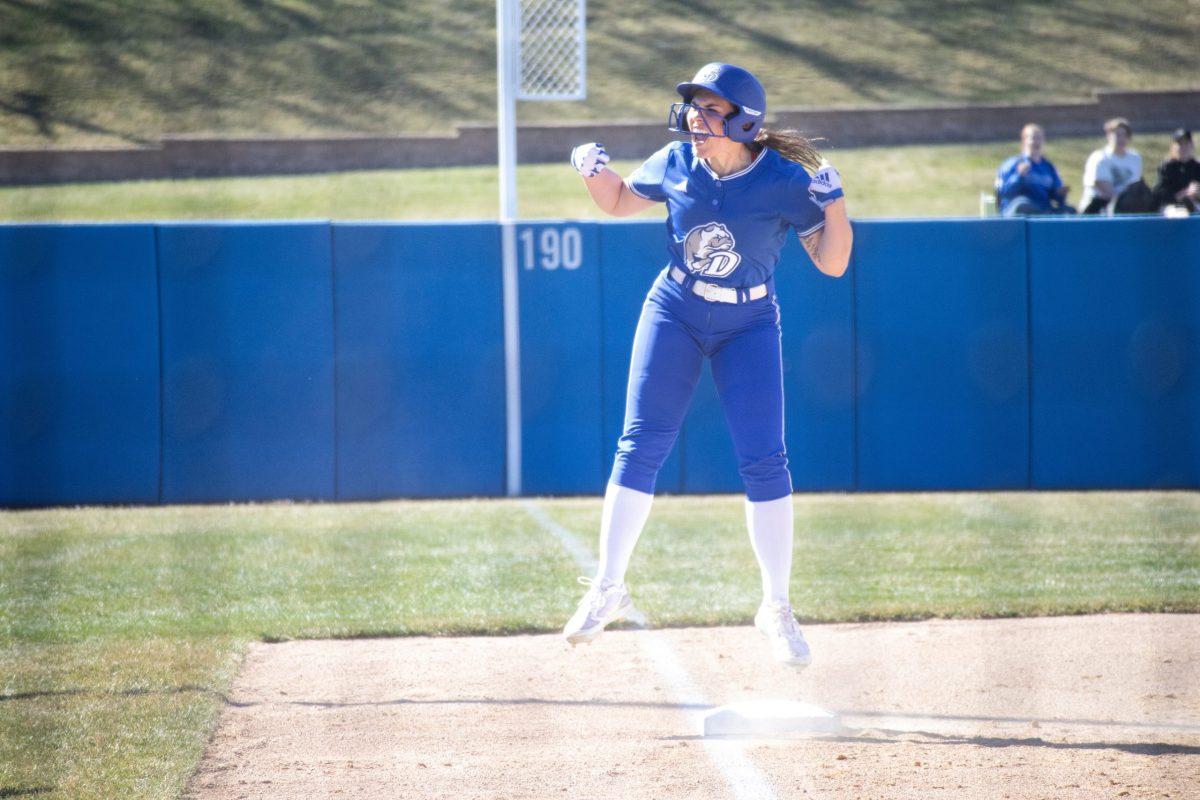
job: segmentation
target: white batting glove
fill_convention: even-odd
[[[823,159],[818,170],[812,177],[810,185],[810,195],[814,202],[823,210],[834,201],[844,196],[841,175],[832,164]]]
[[[587,143],[577,147],[572,151],[571,163],[583,178],[592,178],[601,172],[610,159],[602,144],[596,143]]]

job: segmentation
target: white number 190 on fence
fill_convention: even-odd
[[[523,269],[532,270],[538,267],[547,270],[556,270],[561,267],[570,270],[576,269],[582,264],[582,243],[580,229],[572,227],[561,228],[545,227],[536,237],[534,229],[526,228],[519,233],[522,252]]]

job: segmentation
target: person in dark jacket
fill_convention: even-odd
[[[1173,135],[1167,158],[1158,166],[1158,180],[1153,190],[1154,196],[1159,208],[1174,205],[1184,206],[1190,214],[1200,210],[1200,163],[1194,157],[1195,150],[1191,130],[1179,129]]]

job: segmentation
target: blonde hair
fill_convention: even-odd
[[[1022,139],[1028,131],[1036,131],[1042,134],[1043,138],[1045,137],[1044,129],[1038,124],[1030,122],[1026,124],[1021,131],[1021,135]]]
[[[757,134],[751,146],[752,150],[758,152],[765,148],[775,150],[784,158],[807,167],[811,171],[819,170],[822,158],[814,143],[823,139],[809,139],[799,132],[791,129],[771,130],[763,128]]]

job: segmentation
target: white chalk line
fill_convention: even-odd
[[[717,767],[737,800],[776,800],[776,795],[765,775],[748,760],[743,742],[735,739],[717,739],[702,737],[706,752]],[[643,652],[650,658],[659,676],[670,688],[677,701],[683,705],[701,709],[712,708],[712,703],[705,698],[669,644],[650,630],[643,615],[636,610],[627,617],[640,629],[636,639]],[[585,574],[594,575],[598,563],[575,534],[555,522],[534,501],[522,500],[522,507],[548,532],[554,536]],[[705,710],[685,712],[692,730],[702,732]]]

